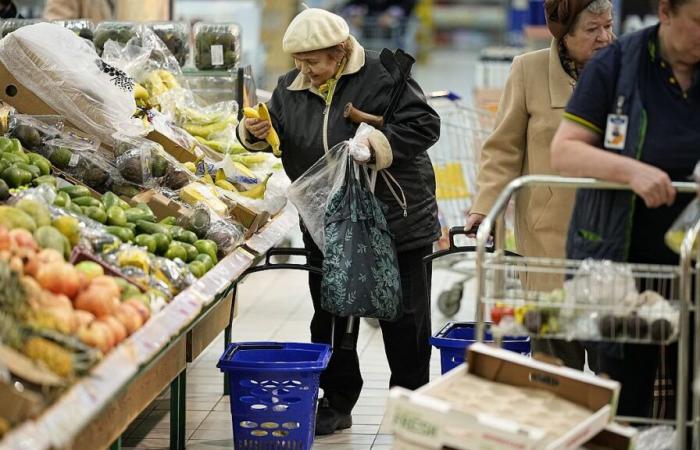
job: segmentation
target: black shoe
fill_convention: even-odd
[[[350,414],[343,413],[331,407],[327,399],[324,398],[320,400],[316,416],[316,420],[315,435],[328,435],[333,433],[338,430],[349,429],[352,425],[352,418]]]

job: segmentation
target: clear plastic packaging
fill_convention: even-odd
[[[349,151],[355,142],[363,142],[371,131],[372,127],[360,127],[354,138],[336,145],[289,186],[287,190],[287,197],[294,205],[300,214],[304,226],[322,252],[325,243],[324,234],[326,209],[331,196],[344,184]]]
[[[195,43],[194,53],[195,65],[199,70],[229,70],[237,67],[240,60],[240,47],[241,31],[239,26],[234,23],[209,23],[199,22],[194,25],[193,31]]]
[[[60,137],[63,126],[62,122],[58,122],[53,125],[49,125],[38,116],[33,116],[17,114],[13,114],[9,116],[8,125],[8,136],[19,140],[24,148],[34,151],[40,151],[45,142]]]
[[[126,45],[133,37],[139,37],[138,25],[133,22],[121,21],[106,21],[98,24],[94,31],[94,37],[93,42],[99,55],[102,55],[104,47],[107,41],[112,40]]]
[[[18,30],[0,41],[0,60],[12,75],[57,113],[61,115],[76,128],[97,138],[108,145],[112,144],[112,134],[119,130],[123,133],[136,136],[146,132],[144,123],[132,117],[137,108],[133,93],[134,85],[133,80],[117,69],[108,65],[97,57],[91,45],[68,30],[55,24],[39,23]]]
[[[44,19],[6,19],[0,21],[0,33],[3,38],[8,34],[16,30],[26,26],[31,25],[38,23],[44,22]]]
[[[680,254],[682,244],[687,234],[700,220],[700,201],[696,196],[678,217],[674,222],[670,229],[665,234],[665,244],[676,253]],[[691,256],[697,258],[697,250],[700,246],[700,236],[695,241],[694,250]]]
[[[189,28],[187,24],[183,22],[177,22],[161,21],[159,22],[152,22],[145,25],[149,29],[155,33],[163,42],[178,62],[181,68],[187,63],[190,50],[190,43]]]
[[[91,20],[85,19],[72,19],[68,20],[57,20],[50,22],[62,26],[72,31],[77,35],[91,42],[93,41],[94,37],[95,28],[95,24]]]

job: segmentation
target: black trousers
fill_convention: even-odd
[[[415,389],[428,382],[431,351],[430,339],[431,333],[430,300],[430,266],[427,271],[428,277],[424,275],[423,258],[431,253],[432,247],[426,246],[417,249],[399,253],[398,258],[402,289],[403,305],[403,315],[395,322],[380,321],[386,355],[390,366],[391,374],[389,385]],[[321,276],[309,274],[309,285],[315,312],[310,326],[312,342],[334,345],[333,353],[327,369],[320,376],[320,386],[324,391],[324,396],[333,408],[344,413],[350,413],[359,398],[363,383],[356,346],[359,329],[360,319],[355,319],[353,334],[354,341],[353,350],[340,348],[339,344],[346,329],[348,319],[337,317],[335,323],[335,340],[331,334],[333,316],[320,307],[321,284]],[[311,252],[309,262],[312,266],[322,267],[323,255],[308,234],[304,233],[305,248]]]

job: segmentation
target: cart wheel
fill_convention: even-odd
[[[371,327],[376,329],[380,327],[379,321],[377,319],[371,318],[363,318],[365,323]]]
[[[438,308],[440,312],[448,318],[455,316],[461,307],[462,288],[461,284],[454,286],[450,289],[441,293],[438,298]]]

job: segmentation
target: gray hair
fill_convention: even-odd
[[[612,9],[613,7],[611,0],[595,0],[587,6],[586,10],[594,14],[602,14]]]
[[[590,12],[596,15],[600,15],[613,10],[613,5],[611,0],[595,0],[587,6],[585,10]],[[581,14],[578,14],[576,18],[569,31],[570,32],[566,33],[572,35],[577,30]]]

